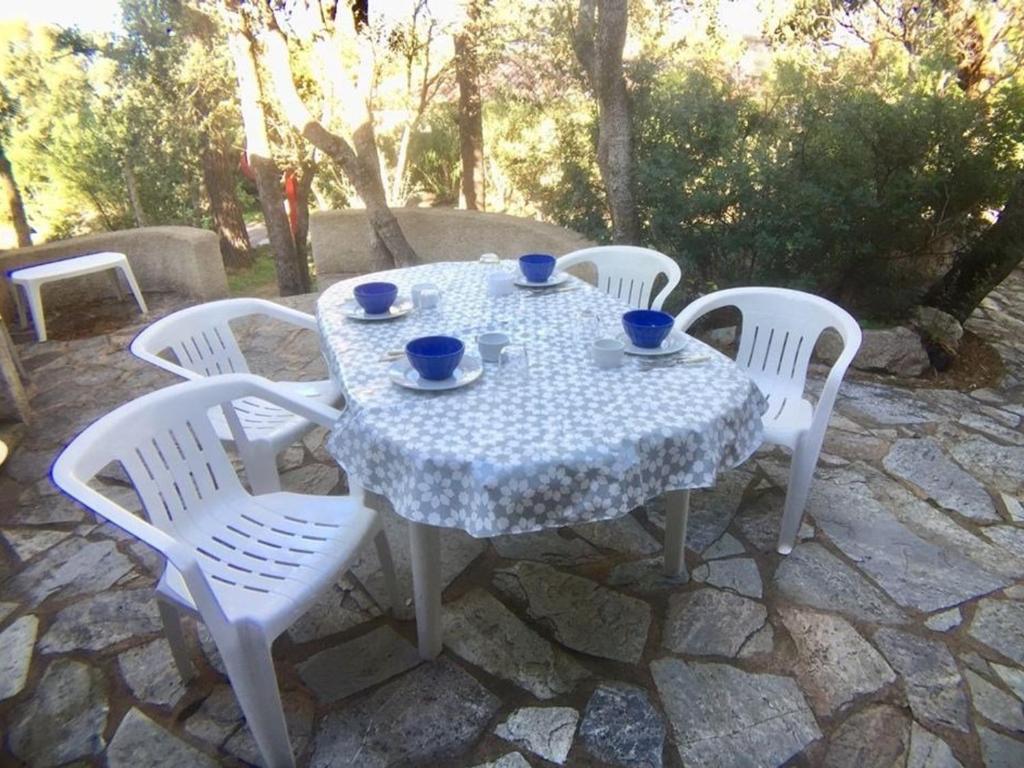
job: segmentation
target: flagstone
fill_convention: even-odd
[[[944,645],[936,641],[896,629],[884,628],[874,634],[875,644],[903,680],[911,710],[916,718],[924,723],[968,731],[968,702],[959,670],[952,655]]]
[[[111,768],[135,768],[143,765],[153,768],[179,768],[183,766],[193,766],[197,768],[212,768],[219,764],[214,759],[164,729],[139,710],[133,707],[123,718],[106,752],[107,765]]]
[[[342,709],[329,712],[319,723],[309,764],[313,768],[380,768],[400,764],[432,765],[461,754],[478,739],[500,706],[500,700],[458,666],[442,658],[432,663],[422,665],[373,691]]]
[[[698,582],[704,582],[713,586],[734,591],[745,596],[760,599],[763,595],[763,587],[761,577],[755,561],[749,558],[733,558],[724,560],[713,560],[696,568],[693,573],[693,579]]]
[[[1008,600],[984,599],[978,605],[968,630],[969,634],[980,642],[1014,660],[1017,664],[1024,665],[1024,602]]]
[[[0,701],[10,698],[20,693],[26,683],[39,623],[35,615],[27,615],[19,618],[0,633]]]
[[[495,734],[504,739],[518,745],[548,761],[561,765],[565,762],[572,745],[580,713],[569,707],[524,707],[515,711],[495,729]]]
[[[651,662],[651,672],[660,697],[673,728],[676,749],[685,765],[714,765],[720,768],[746,768],[754,764],[765,766],[780,766],[822,736],[814,717],[796,683],[790,678],[776,675],[750,673],[724,664],[694,663],[667,658]]]
[[[57,595],[62,599],[107,590],[131,571],[133,567],[131,561],[120,552],[114,541],[102,541],[90,542],[74,535],[57,544],[11,579],[6,586],[6,594],[16,596],[31,607],[36,607],[50,596]]]
[[[494,582],[500,591],[526,606],[527,612],[533,620],[551,626],[556,640],[569,648],[596,656],[632,663],[638,662],[643,652],[651,619],[651,609],[647,603],[606,588],[589,579],[564,573],[546,565],[529,562],[518,562],[512,568],[495,571]]]
[[[794,602],[823,610],[837,611],[860,620],[886,624],[905,624],[908,618],[885,594],[820,544],[809,542],[797,546],[777,567],[774,578],[775,586],[782,596]]]
[[[961,763],[955,757],[947,743],[914,721],[911,732],[911,745],[906,768],[963,768]]]
[[[542,700],[571,692],[578,682],[588,676],[587,670],[539,635],[499,601],[484,590],[475,589],[456,601],[445,606],[443,629],[446,646],[461,658],[493,675],[511,681]]]
[[[662,544],[656,539],[630,514],[611,520],[599,521],[573,527],[573,531],[594,546],[632,555],[648,555],[662,551]]]
[[[122,675],[136,699],[143,702],[172,707],[178,703],[186,691],[186,687],[175,664],[168,640],[159,638],[144,645],[129,649],[118,656],[118,666]]]
[[[579,731],[580,739],[588,752],[603,763],[624,768],[661,768],[666,729],[663,719],[643,689],[622,683],[603,683],[594,692],[587,704]]]
[[[981,521],[995,521],[1000,519],[991,498],[981,483],[946,456],[938,442],[930,438],[915,439],[900,439],[895,442],[883,462],[885,469],[891,474],[915,486],[943,507],[971,519]]]
[[[985,768],[1020,768],[1024,763],[1024,743],[987,728],[979,726],[978,731]]]
[[[780,613],[783,623],[796,645],[798,656],[796,674],[803,690],[818,716],[833,715],[860,696],[873,692],[895,680],[896,676],[885,660],[850,624],[840,617],[796,608],[782,608]]]
[[[890,768],[903,765],[909,751],[911,737],[910,720],[899,710],[891,706],[874,706],[855,714],[841,724],[832,737],[823,764],[823,768]]]
[[[314,655],[297,666],[299,675],[321,703],[330,703],[357,693],[414,667],[421,661],[415,647],[388,626],[381,626],[361,636],[326,649]]]
[[[84,599],[61,610],[39,643],[39,649],[44,653],[57,653],[75,650],[99,650],[132,637],[148,635],[159,631],[162,627],[151,588],[108,592]]]
[[[672,652],[699,655],[736,656],[745,641],[765,624],[768,612],[763,605],[753,600],[725,591],[705,587],[691,593],[671,595],[661,643]]]
[[[53,661],[46,670],[32,697],[15,709],[9,720],[8,742],[12,753],[27,764],[37,766],[61,764],[99,753],[105,747],[104,732],[108,710],[107,688],[101,672],[94,667],[73,659],[64,658]]]
[[[1016,698],[998,688],[991,683],[969,669],[965,674],[971,692],[975,710],[985,718],[990,721],[1009,730],[1018,731],[1024,731],[1024,710],[1020,701]]]

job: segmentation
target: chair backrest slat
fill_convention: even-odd
[[[773,288],[741,288],[724,290],[704,297],[682,311],[677,320],[677,327],[687,328],[702,315],[716,309],[735,307],[741,315],[742,326],[735,360],[763,389],[784,402],[786,398],[802,396],[812,353],[821,334],[829,329],[839,332],[846,344],[859,344],[860,332],[855,320],[841,308],[819,297],[793,290]]]
[[[192,400],[182,397],[172,400],[150,395],[113,412],[81,435],[76,441],[88,440],[88,454],[82,455],[79,481],[86,482],[102,467],[111,462],[120,462],[135,488],[149,523],[178,539],[202,520],[205,511],[228,497],[245,492],[210,419],[209,408],[218,406],[219,402],[209,397]]]
[[[681,281],[681,271],[677,263],[668,257],[654,250],[632,246],[603,246],[579,250],[558,258],[557,269],[564,270],[582,264],[592,264],[597,272],[597,286],[607,294],[621,299],[633,308],[649,308],[660,309],[665,297]],[[667,286],[652,303],[651,293],[658,275],[666,275]]]
[[[179,366],[202,377],[233,373],[249,373],[249,367],[230,325],[231,320],[243,316],[244,306],[234,306],[232,301],[220,301],[189,308],[156,321],[138,335],[132,344],[132,352],[155,364],[174,370],[160,355],[168,350],[172,351]]]

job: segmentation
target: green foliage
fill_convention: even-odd
[[[984,213],[1004,201],[1013,168],[1011,146],[1019,126],[1020,113],[1008,108],[1018,97],[991,106],[967,99],[954,90],[943,94],[907,93],[889,99],[851,78],[822,83],[814,72],[795,66],[782,66],[765,95],[737,87],[719,72],[689,68],[664,73],[637,93],[635,117],[638,197],[649,245],[687,259],[701,284],[779,284],[811,289],[872,315],[898,314],[908,308],[955,243],[961,243],[985,225]]]
[[[277,284],[276,266],[272,250],[268,244],[253,249],[253,264],[245,269],[227,269],[227,280],[229,296],[271,296],[276,294]]]
[[[984,229],[1005,200],[1012,178],[1023,167],[1020,138],[1024,133],[1024,88],[1012,69],[997,70],[995,52],[984,80],[969,95],[958,78],[959,60],[946,32],[964,21],[931,14],[908,32],[912,45],[900,45],[888,30],[874,47],[852,45],[836,53],[800,39],[777,47],[768,68],[755,77],[737,75],[734,57],[720,60],[703,48],[676,49],[645,40],[647,54],[630,65],[637,200],[643,228],[642,242],[684,261],[689,294],[739,284],[785,285],[810,290],[837,300],[864,316],[892,320],[904,315],[948,263],[952,253]],[[568,91],[515,128],[530,137],[531,127],[548,123],[557,145],[531,140],[517,147],[511,175],[543,215],[601,241],[609,233],[603,195],[592,154],[597,119]],[[845,20],[862,11],[856,3],[807,0],[819,14],[842,13]],[[836,28],[834,19],[803,18],[820,38]]]
[[[425,129],[414,135],[411,141],[410,152],[409,184],[413,191],[425,193],[431,197],[436,205],[455,205],[459,202],[461,160],[460,155],[457,108],[452,104],[438,104],[429,111],[424,121]]]
[[[1024,8],[1018,0],[947,0],[933,4],[904,0],[781,0],[765,4],[765,37],[757,44],[728,33],[716,0],[630,0],[630,28],[625,53],[633,110],[635,183],[644,243],[683,261],[689,293],[744,283],[798,286],[836,299],[866,318],[899,317],[948,265],[950,256],[988,226],[1024,163]],[[202,190],[201,151],[210,141],[234,151],[243,145],[233,74],[219,22],[183,0],[122,0],[124,35],[89,39],[74,31],[0,24],[0,139],[14,165],[34,227],[48,237],[134,224],[127,184],[130,169],[147,223],[210,224]],[[442,18],[441,4],[418,3],[413,17],[373,30],[372,102],[388,197],[401,202],[412,192],[443,206],[458,204],[460,167],[456,87],[452,79],[451,36],[460,30],[474,34],[481,67],[487,209],[552,220],[602,242],[609,238],[609,216],[596,160],[597,104],[572,50],[579,0],[493,0],[470,25]],[[339,129],[349,115],[322,91],[327,62],[310,41],[297,34],[291,40],[293,66],[303,98]],[[308,143],[289,129],[271,104],[269,121],[275,157],[282,168],[308,167],[314,160]],[[355,194],[335,164],[319,161],[313,196],[322,207],[347,207]],[[248,211],[258,210],[253,192],[239,177],[239,192]],[[335,66],[353,69],[357,51],[347,48]],[[405,136],[408,162],[398,169]]]

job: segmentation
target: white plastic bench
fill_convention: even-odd
[[[100,252],[13,270],[7,274],[18,311],[21,328],[29,326],[26,308],[17,287],[21,286],[25,292],[39,342],[47,338],[41,293],[42,286],[47,283],[113,269],[121,272],[129,286],[143,314],[148,314],[148,310],[127,258],[123,253],[111,252]],[[121,286],[114,273],[113,278],[119,297],[123,297]]]

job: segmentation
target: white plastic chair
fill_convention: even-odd
[[[229,404],[253,396],[326,427],[334,423],[340,412],[328,406],[283,392],[266,380],[250,374],[220,376],[174,385],[125,404],[88,427],[62,453],[52,469],[53,482],[77,500],[160,552],[168,562],[156,589],[162,620],[178,669],[186,681],[193,674],[178,614],[180,608],[204,620],[216,642],[233,688],[267,766],[294,766],[271,654],[272,641],[308,609],[321,591],[331,586],[370,538],[374,538],[394,605],[398,605],[391,554],[376,511],[365,506],[362,488],[352,483],[349,496],[318,497],[285,492],[253,496],[242,487],[209,416],[210,408],[221,408],[242,442],[246,439]],[[87,484],[97,473],[111,462],[120,462],[140,497],[147,519],[136,516]]]
[[[597,271],[597,287],[605,293],[624,300],[633,308],[661,310],[665,300],[681,281],[682,273],[678,264],[667,256],[655,250],[635,246],[611,245],[583,249],[558,257],[555,269],[562,271],[580,264],[592,263]],[[667,279],[667,284],[651,302],[651,294],[656,278],[663,273]]]
[[[230,326],[230,321],[255,315],[262,315],[319,333],[314,316],[268,301],[249,297],[217,301],[185,309],[158,320],[139,333],[131,344],[131,351],[138,357],[186,379],[194,379],[229,373],[249,373],[249,368]],[[257,398],[243,398],[233,405],[248,438],[247,447],[238,446],[250,486],[256,494],[280,491],[276,455],[315,427],[310,421]],[[340,391],[330,379],[305,382],[279,381],[274,384],[283,391],[316,402],[333,405],[339,401]],[[226,442],[231,442],[231,430],[220,409],[215,409],[211,416],[218,436]],[[160,355],[168,350],[173,351],[177,364]]]
[[[736,307],[742,315],[742,327],[736,363],[746,370],[768,400],[768,409],[763,417],[765,441],[788,447],[793,453],[787,492],[777,550],[783,555],[791,552],[802,520],[812,478],[840,384],[861,343],[862,334],[859,325],[845,310],[822,298],[794,290],[759,287],[748,287],[719,291],[697,299],[680,312],[675,323],[676,329],[685,332],[701,317],[711,311],[725,307]],[[830,327],[842,337],[843,350],[831,369],[815,406],[804,397],[805,382],[811,354],[821,333]]]

